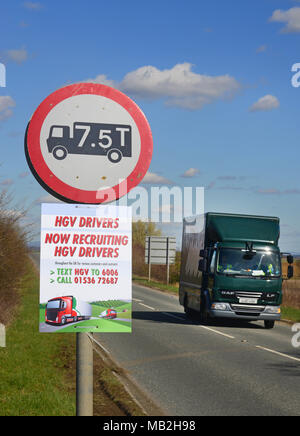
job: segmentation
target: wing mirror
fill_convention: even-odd
[[[288,265],[287,274],[287,278],[290,279],[293,277],[293,267],[292,265]]]

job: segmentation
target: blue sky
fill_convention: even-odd
[[[112,1],[20,1],[1,2],[0,19],[0,60],[6,67],[6,87],[0,88],[0,143],[2,151],[0,188],[8,188],[19,204],[31,205],[30,216],[38,223],[40,211],[39,202],[47,197],[47,193],[42,189],[29,172],[23,150],[24,131],[31,115],[42,100],[53,91],[67,84],[89,80],[112,84],[133,98],[144,112],[150,124],[154,140],[154,151],[149,173],[144,180],[146,186],[157,183],[182,186],[205,186],[205,210],[280,216],[281,220],[281,249],[300,253],[300,202],[299,161],[300,127],[299,123],[300,89],[291,85],[293,64],[300,62],[300,2],[295,0],[209,1],[190,0]]]

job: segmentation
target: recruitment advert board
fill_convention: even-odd
[[[123,206],[102,205],[98,206],[76,204],[42,203],[41,226],[40,288],[40,332],[131,332],[132,321],[131,317],[132,309],[131,258],[132,254],[131,240],[132,232],[132,225],[131,208]]]

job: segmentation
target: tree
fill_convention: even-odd
[[[133,222],[132,225],[132,239],[133,245],[139,245],[144,247],[145,245],[145,237],[148,236],[161,236],[161,230],[157,229],[154,222],[142,222],[140,219],[139,221]]]

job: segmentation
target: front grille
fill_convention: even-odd
[[[265,307],[263,306],[252,305],[240,304],[231,304],[231,308],[236,312],[243,312],[244,314],[249,313],[253,313],[255,312],[260,313],[264,311]]]
[[[47,310],[47,317],[48,321],[56,321],[56,319],[58,312],[57,310]]]
[[[232,297],[239,298],[254,298],[259,299],[262,297],[263,293],[261,292],[252,292],[239,290],[233,291],[235,290],[221,290],[219,291],[222,297],[226,297],[228,298]]]
[[[236,291],[235,293],[236,297],[241,298],[253,298],[260,299],[262,296],[262,292],[250,292],[240,291]]]

